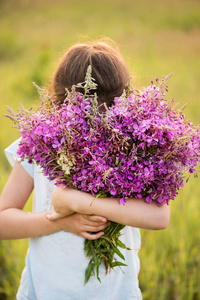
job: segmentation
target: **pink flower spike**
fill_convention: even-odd
[[[119,201],[120,204],[125,205],[126,203],[126,199],[125,198],[121,198]]]

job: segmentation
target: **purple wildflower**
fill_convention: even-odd
[[[110,197],[118,197],[120,203],[125,204],[127,197],[145,198],[147,202],[156,201],[159,206],[175,198],[179,189],[183,187],[185,173],[194,173],[200,158],[200,130],[190,122],[185,120],[182,112],[172,108],[172,102],[166,100],[164,90],[167,86],[166,79],[161,82],[157,77],[155,81],[161,85],[159,87],[153,84],[142,91],[130,93],[127,97],[123,95],[115,99],[112,107],[105,112],[99,112],[95,97],[88,94],[84,95],[73,90],[67,97],[61,106],[55,105],[50,108],[42,106],[35,112],[23,110],[14,117],[21,135],[21,139],[18,151],[18,155],[23,159],[27,158],[30,162],[34,161],[43,168],[44,176],[48,176],[49,180],[56,180],[57,185],[71,186],[94,195],[105,194]]]

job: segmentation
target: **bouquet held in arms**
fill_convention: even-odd
[[[57,186],[72,187],[91,194],[95,197],[113,197],[118,198],[120,204],[125,205],[129,197],[142,198],[150,204],[153,200],[160,206],[174,199],[179,189],[183,186],[186,173],[197,173],[196,167],[200,159],[200,128],[185,120],[182,111],[177,109],[173,100],[166,101],[167,81],[170,76],[164,77],[160,80],[156,78],[156,85],[152,81],[150,86],[140,91],[133,89],[129,84],[121,97],[115,98],[113,105],[108,109],[105,103],[98,107],[98,96],[94,92],[97,86],[91,75],[92,71],[89,65],[84,82],[72,87],[71,92],[67,92],[66,98],[63,104],[56,104],[48,93],[37,87],[42,99],[42,105],[34,112],[31,107],[28,111],[23,108],[16,114],[10,111],[9,117],[14,121],[21,135],[21,139],[17,153],[22,160],[27,158],[30,163],[35,163],[41,167],[44,174],[50,181],[54,180]],[[117,266],[125,266],[124,257],[119,248],[129,249],[120,240],[121,231],[124,226],[113,222],[109,227],[104,230],[104,235],[96,241],[85,240],[85,254],[90,260],[85,273],[85,282],[89,281],[90,275],[96,275],[99,280],[99,266],[104,262],[106,272]],[[83,93],[77,92],[76,87],[84,89]],[[115,253],[122,259],[116,260]]]

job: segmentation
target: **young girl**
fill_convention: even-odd
[[[143,200],[130,198],[124,206],[120,205],[115,198],[108,199],[104,198],[96,199],[91,207],[90,203],[93,198],[90,194],[67,188],[57,188],[43,176],[39,167],[26,161],[19,162],[17,156],[18,140],[5,150],[6,155],[13,168],[10,176],[2,192],[0,200],[0,239],[11,239],[30,238],[26,261],[17,295],[18,300],[64,300],[71,299],[78,300],[82,299],[111,300],[142,299],[138,281],[139,264],[138,253],[140,246],[140,234],[138,228],[155,229],[163,229],[168,225],[169,217],[169,206],[165,205],[159,207],[154,203],[148,204]],[[50,90],[53,94],[56,102],[61,103],[65,100],[66,88],[70,89],[72,85],[83,82],[88,65],[92,65],[92,75],[98,85],[97,91],[99,104],[106,102],[108,106],[112,105],[114,98],[121,95],[130,76],[127,68],[119,52],[115,50],[110,46],[101,42],[95,42],[90,44],[79,44],[71,47],[63,57],[53,78]],[[123,231],[122,240],[132,251],[123,250],[127,266],[121,269],[117,267],[106,275],[103,265],[100,271],[101,284],[95,277],[91,277],[88,283],[84,286],[84,278],[88,260],[84,253],[84,238],[91,239],[97,239],[103,234],[102,230],[109,226],[111,220],[126,225]],[[22,210],[34,188],[34,203],[32,212],[26,212]]]

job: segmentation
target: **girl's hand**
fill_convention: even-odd
[[[61,218],[65,216],[68,216],[74,213],[74,212],[70,207],[71,201],[75,201],[75,198],[74,200],[72,196],[71,198],[70,191],[74,189],[58,187],[60,188],[55,189],[52,194],[52,203],[55,211],[53,215],[51,215],[51,220],[55,220]]]
[[[89,240],[94,240],[99,238],[104,234],[102,230],[103,230],[110,225],[110,223],[106,218],[99,216],[91,216],[82,214],[74,213],[67,217],[63,217],[60,215],[60,219],[58,218],[59,214],[52,212],[52,215],[50,212],[46,217],[47,219],[51,221],[58,220],[55,222],[58,222],[61,229],[83,237]],[[55,217],[56,214],[56,219]]]
[[[83,201],[84,203],[85,197],[86,197],[89,202],[88,208],[90,207],[90,203],[91,203],[94,197],[87,193],[71,188],[64,188],[60,187],[56,189],[55,189],[52,194],[52,202],[55,212],[53,216],[52,215],[52,220],[57,220],[55,219],[61,218],[65,216],[68,216],[76,212],[76,204]]]

